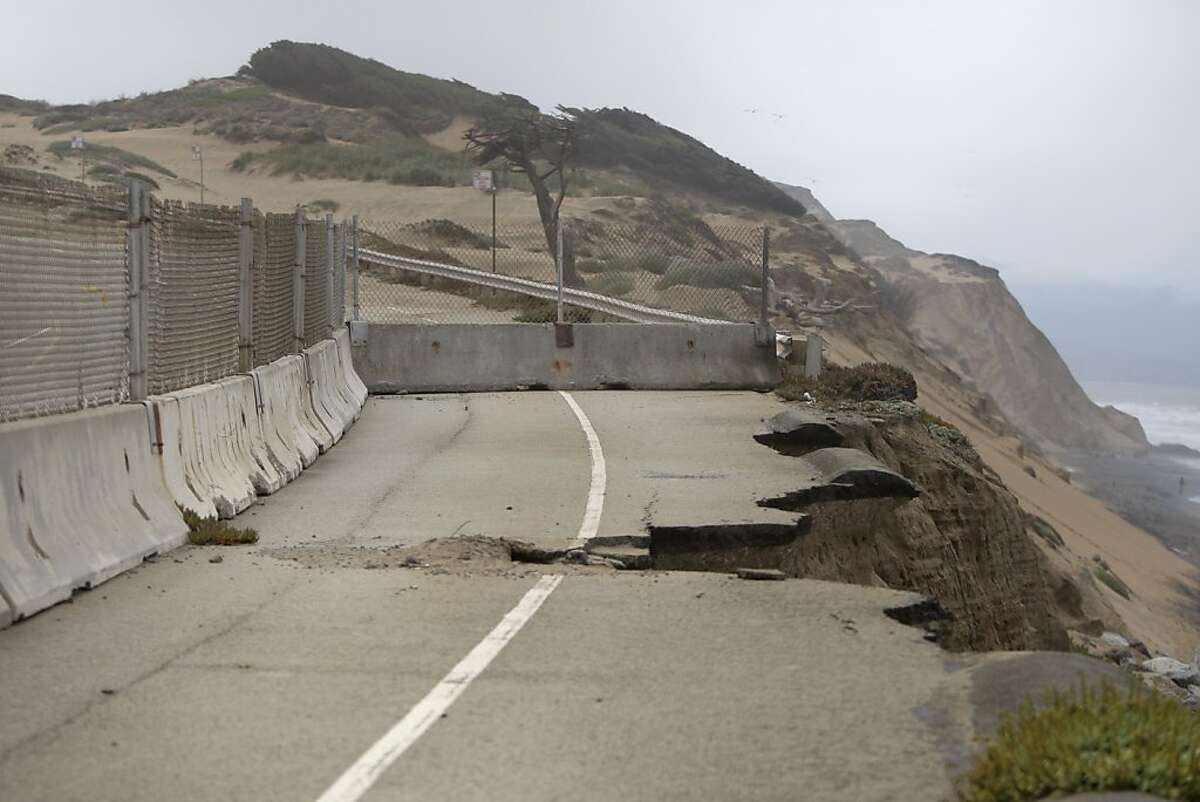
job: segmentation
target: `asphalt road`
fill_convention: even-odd
[[[913,598],[900,592],[809,581],[749,582],[722,575],[649,572],[459,560],[457,564],[378,570],[369,555],[383,549],[465,534],[517,538],[554,546],[576,538],[597,483],[595,457],[579,421],[560,393],[371,398],[359,424],[297,481],[238,517],[262,533],[258,546],[179,550],[0,633],[0,800],[319,800],[401,800],[680,799],[937,800],[949,793],[952,765],[971,736],[966,665],[881,612]],[[772,520],[754,501],[796,487],[797,464],[750,439],[759,419],[780,407],[771,397],[749,393],[605,393],[574,393],[604,452],[602,535],[639,533],[647,520]],[[529,613],[530,589],[552,588]],[[409,726],[421,710],[434,711],[424,724]]]

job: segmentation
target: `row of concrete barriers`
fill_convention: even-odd
[[[341,439],[360,414],[368,392],[352,367],[349,333],[343,328],[330,339],[242,375],[148,399],[141,404],[122,404],[0,426],[0,628],[70,597],[75,590],[92,586],[186,542],[187,531],[179,506],[205,517],[230,518],[250,506],[257,495],[274,493]]]

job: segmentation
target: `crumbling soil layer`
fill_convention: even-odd
[[[879,462],[879,475],[888,470],[912,483],[914,493],[897,482],[856,482],[853,476],[839,474],[830,480],[830,492],[810,488],[783,499],[765,499],[763,505],[795,511],[804,523],[787,538],[730,541],[729,537],[678,537],[676,532],[651,529],[653,566],[658,569],[732,571],[745,567],[779,569],[791,576],[912,590],[933,598],[949,617],[939,624],[939,641],[950,650],[1066,650],[1070,645],[1055,602],[1054,582],[1043,555],[1026,530],[1026,519],[1013,496],[984,464],[964,436],[907,402],[864,402],[825,412],[828,422],[844,437],[838,452],[852,448]],[[786,441],[786,450],[809,462],[821,452],[773,431],[771,447]]]

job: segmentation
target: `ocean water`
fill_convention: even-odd
[[[1178,387],[1120,382],[1083,382],[1084,389],[1095,402],[1102,405],[1110,405],[1139,418],[1150,441],[1155,444],[1176,443],[1200,450],[1200,387]]]

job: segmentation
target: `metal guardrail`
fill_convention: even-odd
[[[554,285],[522,278],[430,261],[397,256],[361,248],[357,253],[360,261],[463,282],[552,301],[559,299],[559,288]],[[563,286],[561,298],[564,303],[638,323],[732,324],[733,321],[704,317],[642,305],[588,291]]]

